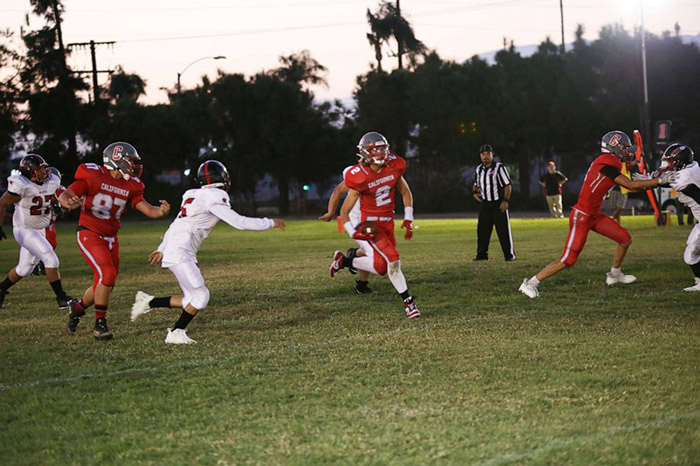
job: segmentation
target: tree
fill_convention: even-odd
[[[61,14],[64,8],[59,0],[31,0],[34,14],[43,18],[46,24],[42,28],[26,33],[22,37],[27,50],[20,76],[22,85],[23,95],[28,105],[28,116],[24,130],[37,136],[39,143],[35,150],[39,151],[48,159],[64,170],[72,168],[77,159],[77,137],[80,106],[76,93],[87,88],[84,82],[70,71],[66,63],[66,54],[61,34]]]
[[[424,44],[416,38],[410,23],[402,16],[398,7],[398,1],[396,4],[383,0],[374,14],[368,8],[367,17],[371,31],[367,38],[374,49],[378,64],[378,70],[381,71],[381,45],[389,46],[390,38],[396,43],[397,51],[391,55],[398,57],[398,68],[403,70],[403,55],[407,54],[412,67],[416,65],[418,57],[426,54],[427,50]]]
[[[10,30],[0,31],[0,69],[6,70],[7,74],[2,76],[0,83],[0,161],[8,159],[14,142],[14,135],[20,128],[20,112],[18,106],[20,99],[19,72],[20,62],[20,56],[12,44],[13,34]]]
[[[145,90],[146,82],[139,75],[125,72],[121,66],[117,66],[114,73],[110,76],[109,88],[108,93],[111,98],[118,102],[123,101],[136,101],[140,96],[145,94]]]

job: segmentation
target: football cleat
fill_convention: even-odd
[[[5,298],[9,293],[10,292],[6,290],[4,291],[0,291],[0,309],[4,308],[3,307],[4,302]]]
[[[150,302],[154,297],[142,291],[138,291],[135,296],[135,300],[132,306],[131,311],[131,322],[135,321],[139,317],[151,311]]]
[[[113,338],[112,332],[108,329],[107,325],[106,318],[97,318],[93,330],[93,334],[96,340],[108,340]]]
[[[407,318],[411,319],[416,317],[420,317],[420,312],[416,305],[415,306],[415,301],[413,297],[409,297],[403,301],[406,314]]]
[[[66,327],[69,333],[75,333],[77,329],[80,319],[85,313],[84,311],[80,312],[76,310],[78,302],[75,298],[68,303],[68,307],[70,311],[66,325]]]
[[[345,256],[340,250],[336,250],[333,255],[333,260],[330,265],[329,270],[331,278],[334,278],[338,271],[344,268],[344,264]]]
[[[63,310],[68,309],[70,301],[72,301],[74,298],[67,296],[63,296],[65,297],[57,297],[56,299],[59,310]]]
[[[606,275],[606,284],[609,286],[619,283],[628,284],[632,283],[636,281],[636,276],[632,275],[626,275],[621,272],[616,274],[609,271]]]
[[[189,337],[186,333],[186,329],[172,329],[168,328],[168,333],[164,341],[168,344],[193,344],[197,342]]]
[[[473,260],[474,261],[489,261],[488,256],[477,255]]]
[[[356,294],[370,294],[373,292],[370,287],[369,288],[368,282],[364,282],[359,280],[356,280],[356,284],[355,291]]]
[[[535,298],[539,296],[539,292],[536,284],[531,283],[529,279],[525,278],[519,288],[521,292],[530,298]]]
[[[688,287],[684,288],[684,291],[689,292],[693,292],[700,291],[700,278],[696,277],[695,280],[695,285]]]
[[[39,276],[44,275],[46,274],[45,269],[45,267],[42,261],[39,261],[34,268],[32,272],[33,277],[34,276]]]

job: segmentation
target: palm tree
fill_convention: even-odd
[[[115,73],[110,77],[109,91],[109,95],[118,102],[125,101],[136,101],[140,95],[145,94],[145,90],[146,82],[138,75],[125,72],[121,66],[117,66]]]
[[[366,36],[370,43],[375,49],[375,53],[378,63],[378,69],[381,70],[381,45],[385,44],[389,45],[389,40],[392,39],[397,43],[397,52],[391,55],[398,57],[398,68],[403,70],[403,55],[407,54],[412,65],[415,65],[418,57],[426,54],[427,49],[423,43],[416,38],[411,26],[409,22],[401,15],[398,0],[396,4],[382,0],[377,11],[373,14],[368,8],[367,13],[367,17],[372,32]]]

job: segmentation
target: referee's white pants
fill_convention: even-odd
[[[205,285],[203,277],[196,263],[191,261],[187,261],[179,264],[167,267],[175,276],[183,293],[183,299],[182,303],[183,309],[188,305],[190,305],[199,311],[203,310],[207,307],[210,297],[210,293],[208,289]]]
[[[52,247],[45,236],[45,229],[38,230],[30,228],[13,228],[13,234],[18,244],[21,245],[18,264],[15,269],[16,273],[21,277],[25,277],[31,274],[34,268],[39,261],[43,262],[46,268],[59,268],[59,259]]]
[[[684,254],[684,260],[688,265],[692,265],[696,264],[700,262],[700,222],[694,226],[687,240],[686,248]]]

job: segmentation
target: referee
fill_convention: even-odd
[[[477,226],[478,239],[477,254],[474,261],[488,260],[488,250],[492,232],[495,224],[505,261],[515,261],[515,254],[512,235],[510,226],[508,210],[512,189],[510,178],[506,168],[502,163],[493,161],[493,149],[489,144],[484,144],[479,148],[481,163],[476,168],[473,191],[475,199],[481,203]]]

